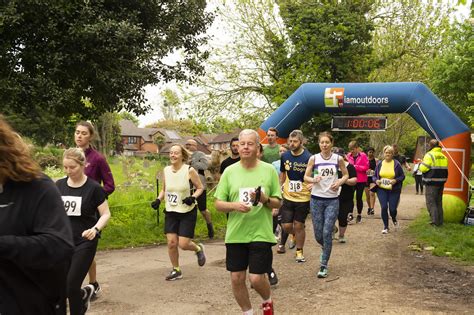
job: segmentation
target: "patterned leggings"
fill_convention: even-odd
[[[338,198],[316,198],[312,195],[310,203],[312,217],[313,227],[316,241],[322,246],[321,266],[327,267],[332,248],[332,231],[338,216],[339,208],[339,202]]]

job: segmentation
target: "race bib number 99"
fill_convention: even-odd
[[[291,192],[301,192],[303,187],[303,183],[300,181],[289,181],[289,186],[288,191]]]
[[[171,192],[167,192],[166,194],[167,202],[169,205],[174,206],[178,205],[179,195],[176,193]]]
[[[67,215],[70,216],[81,216],[81,211],[82,197],[72,196],[62,196],[62,198],[65,210]]]

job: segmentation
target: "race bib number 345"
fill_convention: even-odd
[[[82,197],[72,196],[62,196],[62,198],[66,213],[69,216],[81,216],[81,211]]]

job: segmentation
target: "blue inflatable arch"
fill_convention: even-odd
[[[466,204],[467,200],[468,184],[465,179],[469,177],[470,165],[470,129],[434,94],[423,83],[307,83],[300,86],[260,127],[259,134],[263,139],[269,127],[274,127],[278,130],[280,138],[287,138],[290,132],[310,120],[313,115],[320,112],[335,113],[365,114],[370,113],[407,113],[434,138],[439,139],[450,160],[448,181],[445,186],[445,193],[458,197]]]

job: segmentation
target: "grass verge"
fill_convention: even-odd
[[[444,223],[443,226],[439,227],[432,226],[428,224],[429,218],[427,211],[425,210],[412,222],[408,228],[408,232],[416,238],[421,248],[424,248],[430,246],[434,247],[432,254],[436,256],[448,256],[467,264],[474,265],[474,226],[468,226],[456,223]]]

